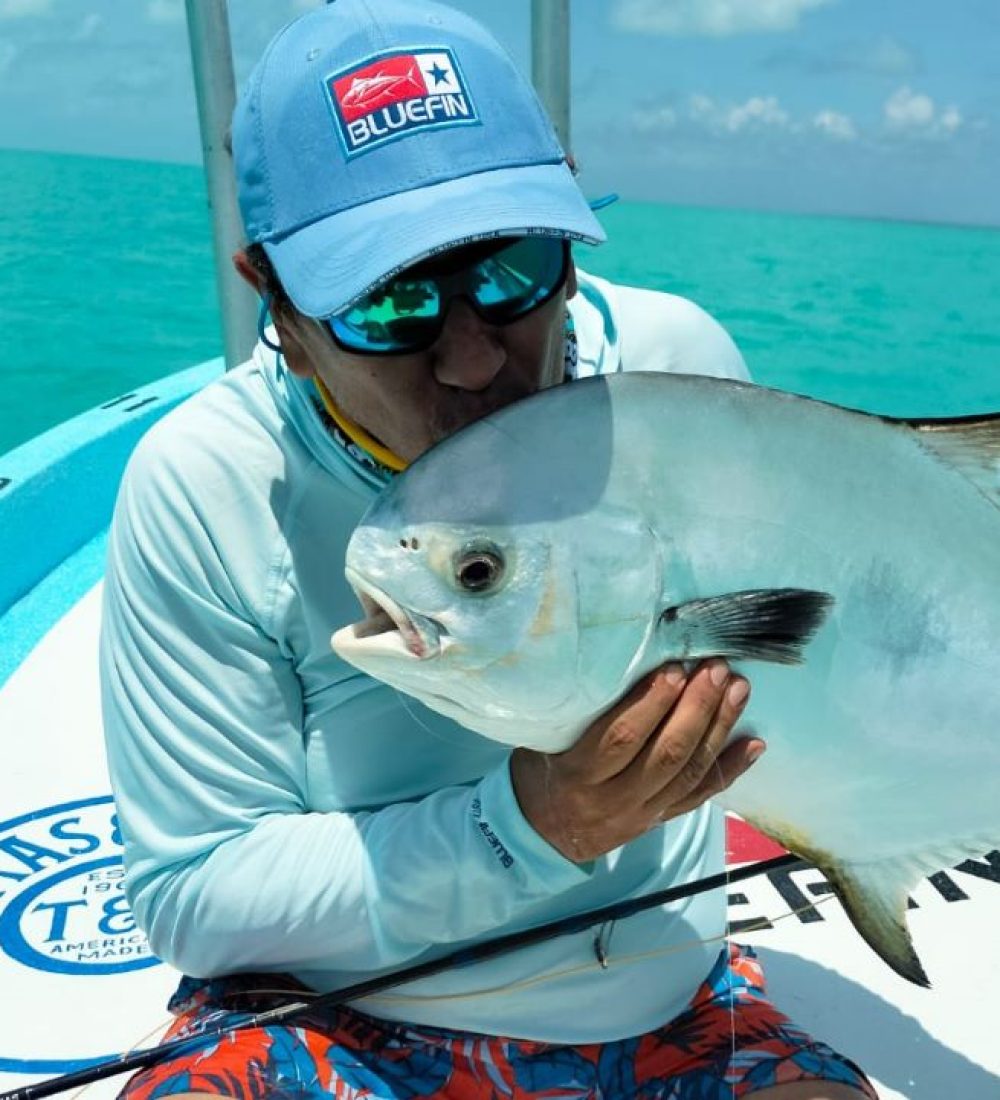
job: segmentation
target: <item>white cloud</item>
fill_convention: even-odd
[[[939,112],[931,96],[913,91],[909,86],[902,86],[887,99],[883,108],[884,121],[888,129],[897,134],[912,136],[937,136],[955,133],[963,124],[962,115],[954,104]]]
[[[709,121],[715,117],[718,109],[711,97],[700,93],[695,93],[690,96],[688,112],[690,117],[696,121]]]
[[[933,102],[928,95],[913,92],[907,85],[892,94],[884,105],[884,114],[887,124],[892,128],[900,129],[927,126],[933,121],[935,110]]]
[[[790,122],[790,115],[781,107],[775,96],[760,97],[749,98],[744,104],[730,108],[725,114],[724,123],[726,129],[734,133],[751,128],[762,128],[767,127],[783,129],[787,128]]]
[[[185,21],[186,15],[183,0],[148,0],[146,8],[146,14],[149,21],[160,24],[172,24]]]
[[[678,140],[695,138],[699,135],[736,141],[755,135],[773,140],[780,138],[800,142],[808,140],[843,144],[875,139],[879,136],[873,129],[860,126],[851,115],[829,106],[816,111],[798,113],[788,108],[774,94],[757,94],[739,102],[716,99],[703,92],[694,92],[685,99],[648,104],[632,113],[631,128],[639,135],[674,133]],[[966,119],[956,105],[939,106],[927,95],[904,85],[884,102],[884,127],[881,134],[900,140],[944,140],[962,132],[972,132],[985,125],[979,119]]]
[[[616,0],[612,15],[613,22],[619,29],[646,34],[727,36],[745,33],[786,31],[794,28],[805,13],[836,2],[836,0]]]
[[[857,69],[875,74],[899,78],[916,72],[920,66],[918,58],[910,49],[898,40],[888,36],[883,36],[860,51],[855,63]]]
[[[958,129],[963,123],[963,117],[955,106],[951,104],[942,114],[939,121],[942,129],[950,133]]]
[[[656,133],[673,129],[677,126],[678,118],[676,110],[669,106],[661,106],[638,112],[632,117],[636,130],[642,133]]]
[[[633,113],[632,120],[634,128],[641,133],[654,133],[673,130],[685,125],[717,132],[735,134],[746,131],[775,130],[790,130],[795,128],[791,117],[774,96],[754,96],[739,104],[721,104],[701,92],[690,95],[685,108],[678,109],[670,105],[653,106]]]
[[[20,17],[37,15],[45,13],[51,8],[52,0],[0,0],[0,19],[12,19]]]
[[[817,113],[812,120],[814,128],[822,134],[833,139],[844,141],[852,141],[858,136],[855,127],[850,117],[831,109],[826,109]]]

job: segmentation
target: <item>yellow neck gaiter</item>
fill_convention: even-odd
[[[400,472],[406,469],[409,464],[376,440],[363,428],[344,414],[336,405],[328,389],[318,375],[314,375],[313,381],[327,413],[345,435],[384,466],[395,472]]]

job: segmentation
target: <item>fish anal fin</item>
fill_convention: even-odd
[[[855,928],[877,955],[902,978],[927,989],[930,983],[913,945],[906,921],[911,894],[923,880],[951,867],[963,870],[963,863],[975,860],[973,872],[994,881],[996,869],[1000,869],[1000,858],[994,860],[994,852],[998,847],[997,836],[980,835],[943,840],[922,850],[890,853],[876,859],[853,861],[822,846],[805,830],[786,821],[766,815],[747,814],[743,818],[757,830],[814,866],[824,874]],[[984,853],[987,861],[985,873],[981,870]]]
[[[745,820],[762,833],[811,864],[824,874],[854,927],[873,950],[896,974],[925,989],[931,985],[913,946],[905,918],[909,902],[909,895],[923,876],[941,869],[948,861],[937,864],[933,857],[917,856],[890,857],[870,862],[850,862],[820,845],[804,830],[784,821],[747,815]]]
[[[909,420],[904,422],[917,433],[921,444],[942,460],[959,471],[981,491],[994,505],[1000,507],[1000,413],[991,416],[968,417],[933,420]]]
[[[693,600],[668,608],[661,613],[659,627],[662,651],[676,658],[726,657],[734,659],[755,659],[784,664],[799,664],[803,659],[802,651],[825,620],[833,603],[833,597],[824,592],[795,588],[740,591],[719,596]]]
[[[905,861],[886,860],[869,864],[816,864],[829,881],[845,912],[860,935],[890,968],[903,978],[923,988],[929,988],[931,984],[915,951],[906,920],[910,892],[920,881],[921,871]]]

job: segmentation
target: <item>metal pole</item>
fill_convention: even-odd
[[[209,206],[212,219],[217,291],[220,305],[226,365],[228,370],[248,358],[256,339],[257,298],[234,269],[230,257],[243,245],[243,234],[227,137],[235,104],[235,83],[226,0],[186,0],[187,23],[197,101]]]
[[[541,100],[549,114],[563,149],[570,153],[570,0],[532,0],[532,79]]]

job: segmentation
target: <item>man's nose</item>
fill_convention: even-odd
[[[472,391],[479,391],[488,387],[503,367],[507,358],[507,353],[496,328],[482,319],[466,301],[455,299],[450,303],[441,334],[431,349],[434,376],[441,384]]]

